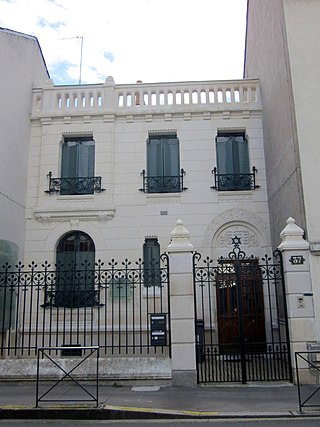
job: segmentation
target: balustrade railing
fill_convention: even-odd
[[[157,354],[170,354],[170,318],[168,257],[164,253],[161,257],[161,267],[157,266],[157,286],[152,286],[145,282],[145,277],[152,277],[153,264],[145,265],[142,260],[132,263],[127,260],[121,263],[112,260],[106,264],[99,260],[94,269],[87,263],[72,266],[52,265],[46,262],[39,266],[33,263],[26,267],[20,263],[13,268],[7,264],[0,268],[0,357],[17,356],[22,357],[35,356],[38,347],[66,346],[99,346],[101,354],[128,354],[132,355]],[[166,342],[156,347],[151,341],[151,318],[152,314],[163,314],[166,320]]]
[[[188,108],[188,112],[193,108],[198,111],[203,108],[212,110],[231,109],[239,109],[248,110],[261,108],[259,86],[258,80],[251,79],[228,81],[176,82],[172,83],[139,83],[131,85],[116,85],[112,78],[107,78],[104,84],[69,86],[54,86],[52,82],[42,88],[35,88],[33,92],[33,116],[44,114],[84,113],[89,114],[108,114],[139,113],[158,112],[163,111],[168,112]]]

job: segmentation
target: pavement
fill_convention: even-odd
[[[10,382],[0,381],[0,419],[42,419],[46,418],[57,419],[100,419],[187,418],[256,418],[320,416],[320,392],[317,386],[303,386],[301,390],[302,400],[315,391],[314,399],[309,402],[318,405],[300,412],[297,386],[287,383],[255,383],[244,385],[231,384],[217,386],[179,387],[154,385],[140,386],[124,386],[99,383],[98,392],[98,404],[96,400],[97,387],[91,383],[80,383],[80,386],[71,382],[62,382],[51,388],[55,383],[39,383],[38,394],[38,407],[36,403],[37,382],[33,381],[25,382]]]

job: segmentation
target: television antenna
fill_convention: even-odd
[[[82,66],[83,48],[83,41],[84,37],[82,36],[76,36],[74,37],[62,38],[58,40],[65,40],[80,39],[80,56],[79,73],[79,85],[81,84],[82,74]]]

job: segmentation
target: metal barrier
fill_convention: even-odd
[[[304,390],[307,391],[306,397],[302,397],[302,384],[300,383],[299,368],[298,362],[300,359],[308,364],[309,369],[313,369],[320,374],[320,365],[316,366],[316,357],[317,353],[320,357],[320,351],[307,351],[303,352],[295,352],[295,361],[297,377],[298,396],[299,402],[299,409],[301,413],[303,408],[320,408],[320,397],[318,393],[320,389],[320,385],[314,386],[310,392],[308,385],[304,387]],[[311,400],[318,394],[318,399],[319,399],[317,403],[311,403],[310,404]],[[308,356],[302,356],[306,354]]]
[[[162,254],[160,267],[157,271],[157,283],[154,287],[145,281],[154,274],[154,267],[145,264],[141,259],[133,263],[127,259],[121,263],[113,260],[107,263],[99,260],[94,265],[84,262],[80,265],[51,265],[46,262],[40,265],[33,263],[25,267],[21,262],[15,266],[0,266],[0,357],[35,357],[38,348],[66,345],[73,346],[99,346],[101,357],[109,355],[170,355],[170,312],[169,289],[169,262],[167,254]],[[155,346],[151,344],[150,314],[166,314],[166,323],[167,340],[160,345]]]
[[[98,371],[99,351],[99,347],[97,346],[82,347],[78,346],[74,347],[62,346],[60,347],[38,347],[37,356],[37,369],[36,392],[36,406],[37,408],[40,402],[95,402],[98,407],[99,375]],[[75,377],[75,371],[79,366],[83,365],[85,361],[93,355],[96,355],[96,375],[94,379],[95,383],[95,394],[92,393],[80,383],[80,379]],[[46,396],[54,390],[65,380],[69,380],[84,392],[88,399],[83,399],[71,398],[71,396],[67,399],[45,399]],[[54,382],[54,384],[50,386],[40,395],[40,358],[46,358],[63,373],[62,377],[58,379],[48,380],[46,377],[45,381]],[[53,353],[58,354],[59,351],[66,356],[69,352],[69,356],[80,355],[84,351],[84,357],[70,369],[68,370],[61,366],[61,361],[66,359],[55,359],[50,355]],[[86,351],[90,354],[85,355]]]

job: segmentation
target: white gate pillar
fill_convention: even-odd
[[[193,274],[193,265],[192,261],[193,247],[189,240],[189,232],[184,226],[182,221],[178,220],[175,227],[171,233],[171,241],[168,248],[170,271],[171,336],[172,366],[172,385],[179,386],[196,386],[197,382],[196,361],[194,303]]]
[[[296,380],[295,352],[304,351],[308,350],[308,344],[316,341],[315,328],[314,301],[310,272],[309,253],[309,243],[303,239],[304,231],[295,224],[295,220],[290,217],[287,221],[287,225],[280,234],[281,242],[278,248],[282,252],[288,316],[291,354],[293,368],[294,380]],[[313,382],[307,363],[303,364],[299,360],[299,377],[304,382]]]

